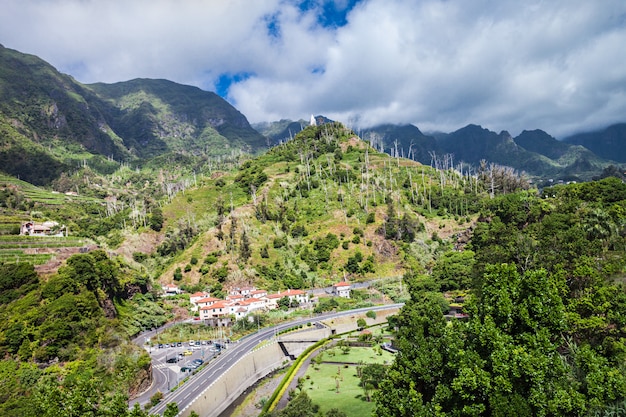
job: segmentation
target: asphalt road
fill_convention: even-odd
[[[202,346],[206,349],[193,350],[193,355],[185,356],[182,361],[175,364],[166,363],[166,359],[190,348],[186,342],[183,347],[158,349],[152,348],[153,382],[149,389],[130,403],[131,407],[136,402],[143,406],[155,392],[160,391],[166,394],[160,403],[150,410],[151,413],[163,414],[167,403],[176,402],[180,411],[182,410],[204,391],[205,387],[227,370],[234,363],[255,347],[262,341],[272,339],[279,331],[301,324],[348,315],[363,313],[371,310],[375,311],[402,306],[402,304],[393,304],[317,315],[288,322],[269,328],[265,328],[234,343],[227,344],[219,353],[208,349],[211,346]],[[195,358],[202,358],[206,360],[204,367],[174,392],[169,392],[169,387],[175,386],[177,381],[189,375],[180,372],[181,366]],[[134,340],[136,344],[144,345],[147,338],[154,337],[160,329],[144,333]]]

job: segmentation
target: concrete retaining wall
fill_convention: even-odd
[[[321,322],[334,331],[334,334],[338,334],[345,333],[357,330],[357,325],[356,323],[359,318],[364,318],[368,326],[385,323],[388,316],[399,313],[399,308],[393,308],[376,311],[376,318],[374,319],[368,318],[365,313],[356,314],[349,316],[340,317],[330,320],[325,320]]]
[[[202,417],[216,417],[241,395],[247,388],[276,369],[283,367],[288,359],[284,355],[278,344],[274,342],[251,352],[234,364],[206,388],[190,405],[180,412],[178,416],[188,417],[193,410]]]

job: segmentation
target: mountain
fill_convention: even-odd
[[[572,147],[572,145],[559,141],[547,133],[542,130],[537,129],[531,131],[525,130],[518,136],[514,138],[514,142],[528,151],[537,153],[545,156],[551,159],[558,159],[567,153]]]
[[[563,139],[563,142],[576,145],[581,145],[590,150],[600,157],[622,163],[626,162],[626,123],[618,123],[610,126],[602,130],[577,134]]]
[[[37,184],[43,184],[76,164],[83,152],[105,155],[120,159],[126,157],[128,153],[124,148],[119,139],[112,134],[98,108],[92,105],[94,101],[99,101],[86,88],[68,76],[61,74],[44,61],[35,56],[23,54],[0,46],[0,131],[3,146],[0,152],[0,164],[5,172]],[[76,155],[75,159],[67,155]]]
[[[416,126],[385,124],[362,130],[362,136],[376,148],[389,154],[409,158],[429,165],[433,164],[435,159],[447,154],[451,155],[454,163],[463,162],[477,166],[482,160],[512,167],[534,177],[578,179],[589,179],[603,170],[609,163],[582,146],[576,146],[559,141],[542,130],[524,131],[514,139],[507,131],[497,133],[476,125],[471,124],[451,133],[437,133],[429,135],[423,134]]]
[[[364,140],[369,141],[372,146],[380,151],[393,155],[397,155],[421,162],[425,164],[430,164],[432,158],[431,153],[440,154],[441,150],[439,145],[434,137],[425,135],[416,126],[409,124],[400,125],[384,124],[372,128],[364,129],[361,133]]]
[[[383,124],[372,127],[358,130],[359,136],[378,150],[393,156],[404,157],[431,166],[436,159],[442,160],[444,154],[451,155],[452,159],[445,159],[456,163],[462,162],[476,166],[483,160],[512,167],[532,177],[546,179],[587,180],[601,173],[604,168],[614,163],[595,154],[586,147],[559,141],[542,130],[525,130],[518,137],[513,137],[506,131],[497,133],[477,125],[471,124],[451,133],[439,133],[423,134],[418,127],[410,124]],[[295,121],[284,119],[276,122],[255,124],[255,128],[270,140],[272,144],[284,143],[309,124],[305,120]],[[325,118],[321,116],[315,116],[318,123]]]
[[[143,158],[155,156],[168,151],[181,152],[188,152],[192,154],[223,154],[225,149],[240,149],[251,154],[266,147],[266,139],[250,126],[246,118],[231,105],[215,93],[204,91],[196,87],[182,85],[166,80],[136,79],[130,81],[111,84],[95,83],[88,86],[93,92],[112,106],[113,110],[105,115],[108,123],[123,140],[125,147],[134,154]]]
[[[293,121],[288,119],[283,119],[279,121],[269,122],[264,122],[253,124],[252,127],[266,137],[267,137],[271,144],[276,144],[283,143],[293,138],[298,133],[303,130],[306,126],[310,125],[310,121],[305,121],[303,118],[297,121]]]
[[[2,140],[0,163],[5,172],[38,185],[46,184],[68,171],[85,164],[103,173],[111,172],[118,167],[120,161],[140,163],[163,154],[210,155],[229,155],[233,152],[258,152],[266,148],[266,139],[251,127],[245,117],[232,106],[216,94],[169,81],[140,79],[112,84],[81,84],[69,76],[60,73],[48,63],[37,57],[0,46],[0,133]]]

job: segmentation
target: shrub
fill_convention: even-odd
[[[183,275],[182,276],[182,271],[180,267],[177,267],[174,272],[173,276],[174,280],[179,281],[182,279]]]

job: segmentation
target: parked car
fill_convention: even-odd
[[[193,354],[194,353],[190,350],[184,350],[186,351],[182,352],[183,355],[188,356]]]
[[[182,342],[177,342],[176,346],[178,347],[182,347],[182,345],[183,347]]]
[[[159,343],[158,346],[159,349],[163,348],[165,346],[161,343]]]
[[[203,360],[198,358],[199,359],[195,359],[191,362],[199,365],[201,365],[205,362]]]
[[[173,358],[169,358],[165,361],[168,363],[177,363],[179,359],[176,357],[171,357]]]

